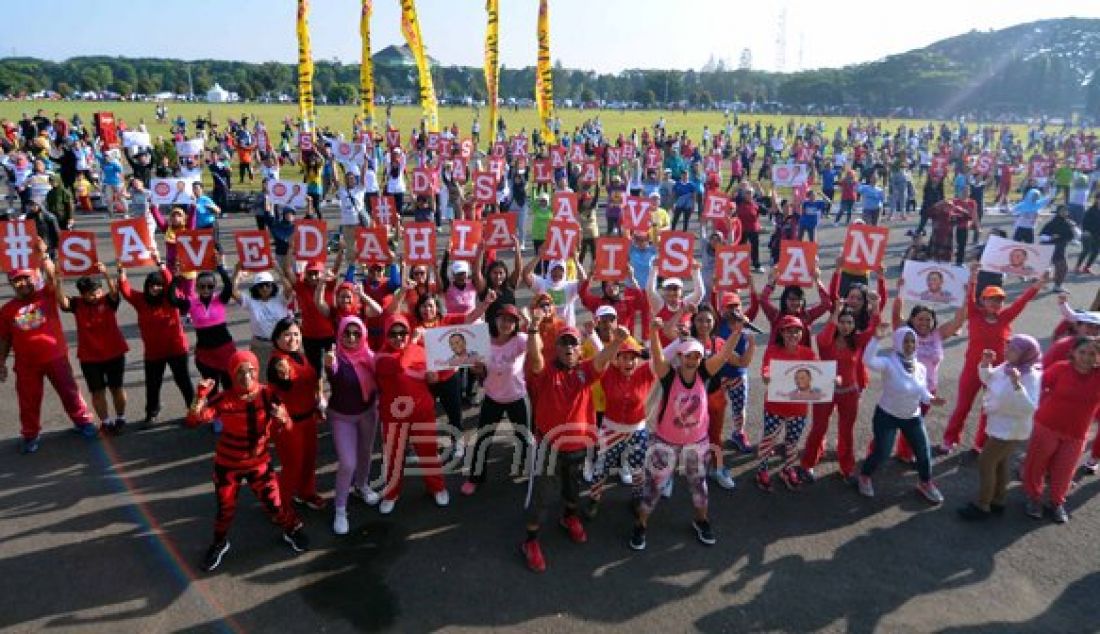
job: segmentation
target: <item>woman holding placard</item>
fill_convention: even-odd
[[[756,470],[755,483],[764,492],[772,492],[772,483],[769,471],[769,461],[780,441],[780,432],[784,433],[781,453],[783,457],[778,476],[791,491],[801,486],[801,478],[794,466],[797,459],[798,444],[805,426],[809,405],[805,403],[776,402],[764,399],[764,429],[757,453],[760,460]],[[770,382],[770,360],[817,360],[817,355],[803,340],[806,327],[800,319],[793,315],[784,315],[776,325],[774,338],[765,351],[761,371],[762,380],[765,385]]]
[[[894,352],[884,356],[879,356],[877,340],[869,341],[864,351],[864,362],[869,370],[882,374],[882,394],[876,407],[873,420],[874,450],[864,461],[858,480],[859,493],[867,497],[874,497],[874,492],[871,477],[877,467],[887,456],[894,443],[896,434],[900,431],[914,449],[919,477],[918,491],[932,504],[943,503],[943,497],[932,479],[930,450],[920,405],[943,405],[946,400],[933,395],[928,388],[926,367],[916,359],[917,333],[909,327],[901,327],[893,333]]]

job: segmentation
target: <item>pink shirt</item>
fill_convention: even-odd
[[[943,341],[938,329],[933,329],[928,336],[917,336],[917,349],[915,355],[916,359],[924,365],[927,373],[926,380],[929,391],[935,394],[938,384],[938,368],[944,357]]]
[[[522,399],[526,394],[524,371],[525,354],[528,335],[520,332],[503,345],[491,344],[489,357],[487,361],[487,373],[484,383],[485,395],[498,403],[510,403]]]
[[[448,314],[454,314],[465,315],[471,312],[475,307],[477,302],[476,295],[477,294],[473,284],[467,283],[465,289],[460,289],[452,283],[444,293],[444,302],[446,310]]]
[[[189,315],[191,319],[193,327],[197,329],[206,328],[219,325],[226,323],[226,306],[221,301],[217,294],[212,297],[208,306],[203,303],[195,292],[192,292],[189,297],[190,305]]]
[[[673,369],[667,377],[661,382],[662,390],[668,389],[668,398],[662,415],[657,422],[656,433],[661,440],[674,445],[688,445],[697,443],[707,438],[709,422],[707,400],[705,370],[701,368],[691,386],[685,385],[678,370]],[[671,385],[666,387],[671,376]]]

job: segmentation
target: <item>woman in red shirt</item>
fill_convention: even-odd
[[[967,316],[968,340],[964,363],[961,369],[956,404],[945,430],[942,443],[935,451],[941,455],[951,453],[960,442],[963,429],[974,400],[982,386],[977,371],[984,350],[993,350],[996,356],[991,365],[998,365],[1003,362],[1003,354],[1015,320],[1049,280],[1049,274],[1045,274],[1024,292],[1007,308],[1003,308],[1006,293],[1000,286],[988,286],[982,291],[980,302],[974,298],[979,264],[975,261],[970,268],[970,281],[967,291]],[[985,440],[985,416],[982,412],[979,416],[979,426],[974,441],[974,448],[980,452]]]
[[[816,338],[821,360],[834,360],[837,364],[838,383],[831,402],[814,404],[812,408],[813,415],[811,429],[805,445],[801,461],[801,476],[811,483],[814,479],[814,469],[824,454],[826,433],[834,408],[837,413],[837,450],[841,479],[848,480],[854,475],[855,459],[853,447],[854,439],[854,427],[858,413],[861,392],[867,386],[867,377],[861,361],[865,347],[875,333],[879,319],[878,302],[870,302],[871,316],[867,329],[857,330],[855,313],[843,303],[839,303],[830,320]]]
[[[1034,427],[1028,446],[1023,472],[1023,486],[1028,499],[1025,513],[1039,520],[1043,514],[1041,502],[1045,482],[1049,477],[1049,495],[1054,522],[1065,523],[1070,519],[1064,504],[1077,465],[1084,450],[1090,425],[1100,406],[1100,366],[1098,362],[1098,343],[1093,339],[1082,337],[1077,339],[1069,360],[1059,361],[1043,370],[1039,406],[1034,415]]]
[[[436,372],[428,372],[424,347],[412,341],[413,329],[405,315],[395,314],[387,318],[384,328],[386,342],[375,363],[376,375],[380,396],[379,412],[384,426],[385,488],[379,509],[382,514],[391,514],[402,489],[406,448],[410,442],[418,458],[418,467],[438,506],[448,506],[449,496],[442,477],[439,461],[434,397],[429,389],[429,383],[437,380]]]
[[[272,332],[273,351],[266,371],[267,381],[286,408],[293,425],[277,431],[274,435],[275,448],[281,464],[279,483],[283,496],[315,510],[324,510],[327,501],[316,492],[317,423],[320,417],[318,405],[321,394],[318,374],[303,354],[302,333],[294,317],[286,317],[277,322]]]
[[[783,459],[778,475],[788,489],[795,490],[800,486],[801,480],[794,466],[797,456],[798,444],[805,425],[808,412],[808,403],[798,403],[774,402],[764,399],[764,432],[758,447],[759,463],[757,467],[755,479],[757,486],[765,492],[771,492],[772,486],[768,463],[779,441],[781,429],[785,430],[783,441]],[[762,381],[766,386],[770,381],[770,361],[775,360],[816,360],[817,356],[811,348],[802,343],[805,326],[799,318],[792,315],[784,315],[778,322],[775,329],[776,335],[765,351],[761,371]]]
[[[107,294],[103,291],[98,280],[90,276],[80,277],[76,283],[79,296],[70,297],[64,296],[61,276],[55,276],[59,310],[74,313],[77,330],[77,356],[92,398],[93,409],[102,422],[102,429],[108,433],[121,433],[126,423],[125,416],[127,396],[123,386],[123,376],[125,372],[125,354],[129,348],[118,326],[116,314],[120,301],[118,288],[103,263],[97,261],[95,268],[107,285]],[[106,393],[110,391],[115,417],[110,419]]]
[[[145,409],[146,417],[142,423],[143,428],[155,423],[161,410],[160,391],[166,366],[170,368],[175,382],[186,404],[190,404],[194,397],[194,389],[187,366],[189,345],[181,323],[179,309],[167,300],[166,289],[173,277],[166,267],[160,264],[158,270],[146,276],[141,293],[134,291],[129,282],[125,270],[120,266],[118,270],[119,289],[123,298],[134,307],[143,344],[146,403]]]

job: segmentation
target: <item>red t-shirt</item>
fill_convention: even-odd
[[[762,364],[762,376],[770,378],[770,361],[775,360],[814,360],[818,358],[811,348],[800,345],[792,352],[778,344],[770,343],[766,349]],[[789,418],[793,417],[806,416],[808,412],[808,404],[801,403],[774,402],[765,400],[764,406],[765,412],[778,416]]]
[[[1051,366],[1058,361],[1068,360],[1077,338],[1076,336],[1068,336],[1057,339],[1043,354],[1041,362],[1043,367],[1046,368]]]
[[[300,277],[294,285],[294,290],[301,313],[301,329],[303,337],[313,339],[323,339],[335,337],[335,331],[331,322],[328,318],[321,314],[315,302],[315,287],[310,287]],[[325,294],[325,301],[331,308],[335,303],[335,282],[326,285]]]
[[[144,360],[158,360],[187,354],[189,350],[189,343],[182,326],[178,309],[170,303],[166,291],[160,304],[148,304],[143,292],[134,291],[128,280],[123,280],[119,285],[121,296],[133,306],[137,314],[139,330],[142,338]],[[170,282],[171,278],[169,273],[166,277],[166,285]]]
[[[618,299],[613,301],[603,296],[602,292],[598,293],[592,293],[590,280],[585,280],[578,288],[581,301],[585,308],[594,314],[599,307],[606,305],[613,307],[616,311],[618,324],[628,329],[632,334],[636,332],[635,327],[640,312],[644,335],[648,333],[648,301],[645,293],[639,289],[627,288],[623,289]]]
[[[435,421],[435,400],[428,387],[423,375],[427,368],[425,352],[423,347],[410,343],[401,353],[382,353],[376,359],[376,370],[375,377],[380,391],[380,406],[379,410],[382,421],[386,423],[427,423]]]
[[[605,421],[609,420],[624,425],[635,424],[646,420],[646,400],[656,380],[655,375],[648,363],[641,362],[631,375],[626,375],[612,363],[599,381],[605,396]]]
[[[534,404],[535,423],[539,437],[549,437],[554,447],[561,451],[575,451],[594,446],[596,442],[596,418],[591,386],[602,377],[590,359],[572,368],[565,368],[551,360],[540,373],[528,376],[527,385],[529,392],[539,395]]]
[[[59,312],[53,287],[48,286],[35,292],[27,299],[13,298],[0,308],[0,338],[8,342],[15,357],[15,365],[28,367],[45,363],[67,355],[67,346],[61,325]]]
[[[833,360],[837,362],[837,376],[841,377],[841,383],[837,388],[844,389],[854,387],[865,388],[868,382],[868,376],[862,361],[864,349],[875,333],[878,323],[877,314],[869,324],[867,329],[855,333],[855,349],[837,346],[836,327],[832,320],[828,322],[823,330],[817,336],[817,342],[821,360]]]
[[[91,363],[108,361],[124,355],[129,349],[117,323],[116,314],[120,302],[106,295],[102,300],[94,304],[87,303],[78,296],[69,298],[70,307],[68,312],[74,313],[77,328],[77,358],[82,362]]]
[[[1083,440],[1087,437],[1089,429],[1100,405],[1100,368],[1094,368],[1085,375],[1075,370],[1070,361],[1064,360],[1057,362],[1043,370],[1039,406],[1034,416],[1035,424],[1040,425],[1071,438]]]
[[[1027,289],[1010,305],[1002,310],[992,322],[986,320],[986,311],[973,299],[973,293],[969,293],[967,322],[969,339],[965,354],[967,366],[973,366],[970,370],[975,371],[983,351],[987,349],[992,350],[997,354],[993,364],[998,366],[1003,360],[1004,349],[1012,332],[1012,323],[1024,309],[1029,301],[1037,295],[1038,289],[1032,286]]]
[[[294,421],[306,419],[316,411],[317,401],[318,374],[302,355],[298,358],[277,348],[274,348],[266,371],[267,379],[286,408],[288,413]],[[278,360],[286,360],[290,368],[289,377],[289,388],[285,389],[272,378],[276,376],[274,369],[275,365]]]

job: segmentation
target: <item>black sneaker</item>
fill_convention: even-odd
[[[203,567],[206,572],[210,572],[216,569],[221,563],[224,556],[230,549],[230,543],[227,539],[223,541],[215,543],[210,546],[205,556],[204,560]]]
[[[709,521],[705,520],[694,520],[692,525],[696,532],[698,540],[703,544],[708,546],[716,544],[716,540],[710,526]]]
[[[307,537],[302,527],[300,526],[292,531],[283,533],[283,540],[297,553],[301,553],[307,551],[309,546]]]
[[[645,550],[646,546],[646,528],[639,524],[635,524],[634,526],[632,535],[629,542],[630,548],[637,551]]]
[[[992,515],[992,511],[985,511],[980,508],[974,503],[958,508],[957,511],[958,515],[963,519],[969,521],[979,521],[987,519]]]

